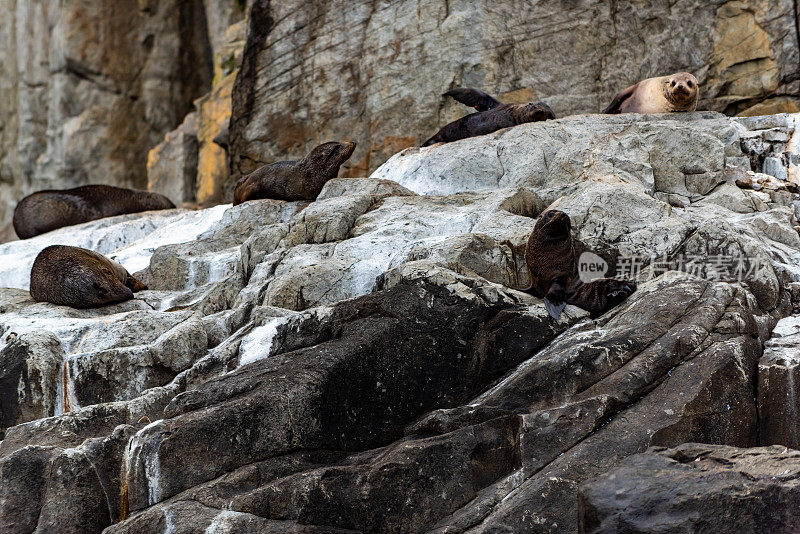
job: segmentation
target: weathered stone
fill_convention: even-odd
[[[183,123],[175,130],[167,134],[164,140],[149,152],[147,158],[147,172],[148,190],[162,194],[178,205],[186,203],[192,203],[195,199],[195,184],[197,172],[198,147],[197,132],[197,112],[192,112],[186,116]]]
[[[32,402],[29,416],[11,422],[0,445],[0,517],[8,510],[39,530],[99,530],[124,517],[107,532],[227,530],[233,532],[578,531],[580,486],[650,447],[701,441],[746,447],[758,444],[769,416],[784,435],[795,418],[784,402],[786,373],[776,382],[762,364],[792,332],[778,320],[800,307],[800,241],[793,186],[728,164],[746,155],[740,141],[772,128],[790,131],[789,118],[731,120],[714,113],[677,116],[575,117],[547,124],[547,134],[516,129],[419,152],[403,176],[431,195],[415,195],[398,183],[371,178],[333,180],[315,202],[251,201],[238,206],[110,219],[0,247],[0,285],[26,287],[28,260],[51,239],[74,240],[116,258],[152,285],[131,301],[90,311],[34,303],[24,289],[0,288],[0,358],[12,363],[0,382],[2,406]],[[540,300],[515,289],[529,284],[523,250],[537,216],[550,207],[570,214],[578,253],[589,251],[608,261],[608,274],[635,277],[639,288],[628,300],[595,320],[571,305],[554,321]],[[740,281],[724,276],[717,259],[739,255],[759,261]],[[697,256],[695,274],[670,272],[659,262]],[[460,175],[434,174],[461,159]],[[628,258],[643,258],[638,272],[625,273]],[[499,154],[504,157],[500,183],[492,173]],[[452,188],[483,190],[453,194]]]
[[[89,183],[99,183],[144,189],[147,182],[145,164],[147,152],[182,121],[195,99],[209,89],[212,76],[212,62],[206,26],[206,15],[202,0],[153,2],[124,1],[116,4],[93,0],[85,2],[5,2],[2,7],[3,44],[2,67],[4,114],[2,148],[2,200],[0,222],[8,220],[15,200],[36,190],[72,187]]]
[[[58,389],[64,352],[59,339],[50,332],[32,332],[19,335],[15,332],[4,334],[7,340],[10,336],[13,340],[0,351],[0,437],[4,434],[3,430],[10,426],[55,415],[59,401]]]
[[[323,200],[329,198],[353,194],[361,193],[380,196],[410,196],[415,195],[415,193],[391,180],[387,180],[364,178],[335,178],[326,182],[316,200]]]
[[[757,533],[766,532],[779,534],[797,532],[800,522],[793,511],[800,497],[800,453],[776,446],[748,449],[693,443],[688,443],[672,449],[655,447],[642,454],[634,455],[623,461],[622,466],[580,487],[580,533],[622,533],[723,532]]]
[[[347,176],[368,175],[398,150],[420,143],[445,124],[465,114],[465,108],[440,94],[456,86],[476,87],[508,101],[545,100],[559,116],[600,112],[617,92],[643,78],[690,70],[701,84],[699,108],[735,114],[773,98],[785,97],[787,107],[797,103],[800,85],[795,74],[799,57],[792,1],[752,0],[730,4],[715,2],[624,4],[585,0],[569,3],[501,3],[489,11],[476,4],[433,0],[418,4],[400,3],[379,7],[366,0],[320,4],[296,1],[278,3],[261,0],[253,3],[241,71],[234,89],[231,129],[233,179],[276,159],[297,159],[322,141],[350,139],[359,143],[350,165],[344,168]],[[687,40],[675,39],[677,35],[703,36]],[[342,38],[343,23],[348,29]]]
[[[197,169],[197,199],[200,206],[205,207],[232,200],[232,188],[229,183],[229,170],[227,150],[212,140],[220,133],[222,129],[227,128],[231,112],[231,90],[237,73],[233,72],[214,84],[211,92],[198,100],[197,105],[199,112],[198,134],[199,146]]]
[[[761,443],[767,445],[778,444],[793,448],[800,448],[800,434],[797,423],[800,406],[795,384],[800,380],[800,352],[798,352],[798,341],[800,341],[800,328],[796,315],[779,321],[773,333],[773,337],[765,345],[764,355],[759,362],[758,387],[758,399],[760,419],[760,433]]]

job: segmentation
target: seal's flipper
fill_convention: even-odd
[[[487,111],[501,105],[501,102],[484,92],[476,89],[468,88],[456,88],[444,93],[444,96],[449,96],[461,103],[468,106],[473,107],[479,111]]]
[[[616,114],[620,113],[620,108],[623,102],[632,96],[639,84],[639,83],[633,85],[618,93],[615,96],[609,106],[602,111],[602,114]]]
[[[548,312],[553,318],[558,319],[560,315],[566,306],[566,302],[562,302],[558,305],[551,303],[546,297],[544,300],[544,304]]]

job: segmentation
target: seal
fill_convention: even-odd
[[[488,134],[501,129],[531,122],[555,119],[555,115],[549,106],[545,103],[540,101],[523,104],[504,104],[484,92],[470,88],[457,88],[443,94],[453,98],[463,104],[475,108],[477,112],[463,117],[444,126],[433,136],[420,145],[424,147],[439,143],[445,143],[476,136]]]
[[[122,265],[98,253],[83,248],[59,245],[52,245],[42,250],[37,256],[31,269],[30,292],[33,299],[39,302],[46,302],[78,308],[93,308],[124,301],[134,298],[133,294],[148,287],[129,273]]]
[[[630,281],[612,278],[601,278],[584,284],[577,275],[577,262],[574,242],[571,233],[571,220],[567,214],[559,210],[549,209],[542,213],[534,226],[526,245],[525,258],[532,284],[522,291],[543,299],[548,313],[557,319],[567,304],[572,304],[589,312],[592,318],[598,317],[623,301],[637,289],[636,284]]]
[[[327,142],[315,147],[303,160],[275,162],[265,165],[238,180],[235,187],[233,204],[237,205],[249,200],[262,199],[274,199],[291,201],[302,200],[315,200],[326,182],[338,176],[339,168],[352,154],[356,146],[354,142]]]
[[[600,278],[585,284],[576,278],[570,288],[568,288],[566,302],[588,311],[593,320],[621,303],[637,290],[637,285],[630,281],[612,278]]]
[[[602,113],[606,114],[629,113],[651,114],[656,113],[681,112],[696,111],[699,94],[699,86],[697,80],[692,74],[685,72],[680,72],[671,75],[645,79],[627,88],[616,95],[610,104]]]
[[[71,189],[61,190],[45,190],[34,193],[23,198],[16,206],[13,217],[13,225],[17,234],[22,240],[60,228],[112,216],[154,210],[172,209],[176,206],[166,197],[160,194],[105,185],[88,185]]]
[[[552,317],[557,318],[566,306],[567,290],[577,275],[577,264],[571,232],[571,222],[569,216],[564,212],[552,209],[541,214],[534,226],[526,245],[525,258],[532,284],[523,291],[544,299],[545,306]]]

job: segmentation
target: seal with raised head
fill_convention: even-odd
[[[124,301],[134,298],[133,294],[148,287],[129,273],[122,265],[98,253],[83,248],[59,245],[52,245],[42,250],[36,258],[31,269],[30,284],[30,292],[33,300],[78,308],[93,308]]]
[[[606,114],[629,113],[649,114],[675,112],[687,112],[696,110],[699,93],[699,86],[697,80],[692,74],[685,72],[680,72],[670,75],[645,79],[627,88],[616,95],[610,104],[602,113]]]
[[[235,187],[233,204],[237,205],[249,200],[262,199],[272,199],[292,201],[303,200],[315,200],[326,183],[337,176],[341,165],[350,158],[356,146],[355,142],[326,142],[314,148],[304,159],[297,161],[285,161],[270,163],[239,179]]]
[[[443,94],[467,106],[474,107],[478,112],[463,117],[444,126],[433,136],[420,145],[424,147],[439,143],[445,143],[476,136],[488,134],[501,129],[531,122],[555,119],[555,115],[549,106],[545,103],[540,101],[523,104],[504,104],[482,91],[470,88],[456,88]]]
[[[571,222],[569,216],[564,212],[552,209],[540,215],[528,239],[525,252],[525,258],[532,284],[524,291],[543,299],[548,312],[554,317],[558,317],[566,304],[567,290],[577,273],[577,263],[571,233]]]
[[[160,194],[105,185],[88,185],[71,189],[61,190],[46,190],[37,192],[27,196],[18,203],[14,211],[13,220],[14,229],[21,239],[25,239],[60,228],[112,216],[154,210],[172,209],[176,206],[166,197]]]
[[[577,262],[574,243],[571,233],[571,220],[567,214],[559,210],[551,209],[541,214],[530,235],[526,245],[525,258],[532,284],[523,291],[543,299],[548,313],[557,319],[567,304],[572,304],[589,312],[592,318],[596,318],[623,301],[635,291],[637,286],[633,282],[611,278],[601,278],[584,284],[577,275]]]

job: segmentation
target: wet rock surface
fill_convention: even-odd
[[[621,509],[605,499],[638,478],[618,475],[651,447],[686,448],[687,441],[732,446],[754,461],[772,463],[773,449],[749,448],[773,443],[791,447],[796,416],[789,399],[800,305],[800,240],[791,181],[746,178],[750,153],[741,140],[764,122],[743,123],[712,113],[682,117],[579,117],[513,129],[398,156],[381,168],[381,177],[331,180],[315,202],[255,201],[195,211],[173,210],[104,219],[0,246],[0,330],[0,526],[11,532],[47,531],[86,532],[577,532],[642,516],[634,497]],[[514,289],[529,285],[523,246],[538,217],[551,203],[570,215],[579,251],[592,251],[615,274],[637,280],[638,290],[621,305],[595,320],[572,305],[556,321],[538,299]],[[151,286],[131,301],[91,311],[33,302],[27,292],[29,266],[38,251],[56,241],[95,249],[118,261]],[[767,489],[743,513],[757,518],[762,502],[788,511],[792,489],[763,479]],[[665,481],[702,488],[701,476],[664,469]],[[671,512],[668,490],[658,489],[666,513],[680,526],[694,516]],[[751,259],[739,282],[733,264],[707,258]],[[492,173],[499,154],[504,154],[502,180]]]

